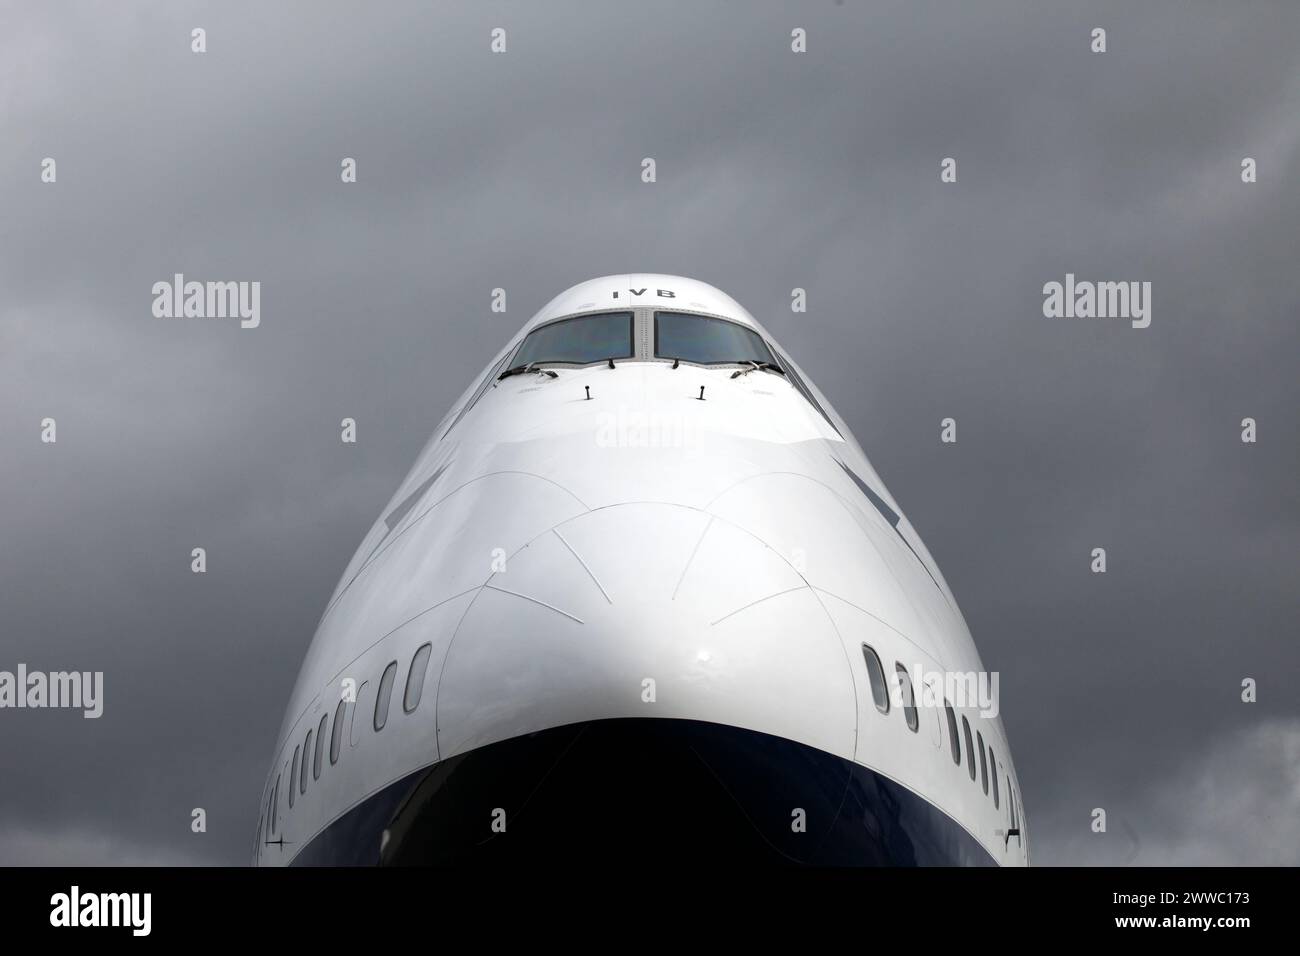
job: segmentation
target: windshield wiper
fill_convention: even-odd
[[[549,369],[537,369],[533,367],[536,364],[531,362],[524,365],[516,366],[507,370],[499,375],[497,380],[499,381],[511,376],[533,372],[549,376],[551,378],[558,378],[557,373]]]
[[[760,362],[747,359],[745,360],[740,360],[738,364],[746,364],[750,367],[738,370],[731,375],[732,379],[748,374],[753,371],[757,370],[770,371],[778,374],[785,375],[785,371],[775,363],[769,362]]]

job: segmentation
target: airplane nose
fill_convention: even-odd
[[[683,719],[722,724],[781,737],[851,759],[856,745],[856,699],[847,651],[816,595],[785,558],[749,533],[701,510],[672,504],[638,503],[603,507],[561,523],[509,557],[473,601],[458,626],[446,656],[436,699],[440,760],[496,742],[578,722],[625,717]]]

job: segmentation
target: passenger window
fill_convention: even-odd
[[[300,747],[295,747],[292,763],[291,780],[297,777],[299,768]],[[294,805],[295,790],[291,787],[289,793],[289,805],[291,809]]]
[[[976,735],[979,755],[980,775],[983,792],[987,795],[989,791],[988,769],[987,766],[986,753],[981,733],[977,731]]]
[[[330,765],[336,764],[340,753],[343,731],[343,726],[347,703],[346,699],[341,699],[336,708],[330,741]]]
[[[355,747],[360,745],[363,738],[364,720],[363,714],[367,710],[373,710],[372,703],[372,697],[376,685],[375,681],[367,680],[361,683],[356,692],[356,696],[349,709],[346,740],[350,747]]]
[[[948,727],[951,752],[952,758],[954,763],[959,765],[961,758],[960,745],[958,735],[958,726],[956,720],[955,714],[949,702],[945,699],[944,704]]]
[[[996,809],[999,807],[999,789],[997,765],[994,752],[990,745],[988,754],[992,787],[993,801]]]
[[[904,666],[896,662],[896,673],[907,726],[913,732],[918,732],[919,722],[914,697],[914,689],[907,671]]]
[[[431,644],[426,643],[417,650],[412,660],[405,689],[403,706],[405,713],[411,713],[418,707],[421,697],[427,669],[427,665],[431,650]]]
[[[775,359],[759,334],[748,326],[726,320],[685,313],[660,312],[655,315],[655,355],[660,358],[677,359],[698,364],[738,364],[748,362],[775,363]]]
[[[382,674],[377,693],[373,725],[376,732],[381,731],[386,726],[392,688],[397,667],[397,661],[392,661],[387,666]]]
[[[322,757],[328,720],[330,715],[326,714],[321,717],[317,730],[317,735],[313,766],[313,779],[319,779],[322,765]]]
[[[281,778],[279,774],[273,791],[272,804],[271,828],[274,833],[278,828],[278,800]],[[292,787],[292,777],[291,779],[291,789]]]
[[[543,325],[529,333],[509,363],[509,368],[517,368],[536,363],[553,363],[583,365],[604,361],[611,358],[629,358],[634,355],[633,336],[633,312],[618,312],[580,316]]]
[[[976,779],[976,762],[974,752],[974,746],[970,727],[967,718],[963,715],[961,720],[962,724],[966,751],[968,758],[968,770],[971,781]]]
[[[307,783],[309,768],[309,755],[312,748],[313,731],[309,728],[303,747],[303,758],[299,775],[299,790],[301,794],[305,794]],[[291,779],[291,790],[292,788],[292,777]]]
[[[878,711],[883,714],[888,714],[890,707],[889,697],[882,665],[876,652],[868,645],[864,643],[862,649],[868,673],[870,687],[874,703]]]

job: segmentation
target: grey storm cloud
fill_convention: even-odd
[[[776,334],[835,404],[945,571],[988,667],[1001,673],[1002,702],[1039,862],[1298,862],[1300,834],[1259,834],[1260,807],[1295,814],[1295,729],[1300,717],[1298,438],[1300,314],[1300,9],[1290,3],[921,3],[572,3],[12,4],[0,17],[0,667],[105,671],[105,715],[0,711],[0,830],[0,863],[247,862],[274,735],[299,662],[339,574],[449,404],[523,320],[560,290],[591,276],[636,271],[689,274],[733,294]],[[262,324],[153,318],[151,286],[180,272],[193,279],[261,281]],[[1065,277],[1152,282],[1152,325],[1044,318],[1042,286]],[[1117,823],[1107,844],[1088,843],[1091,810],[1102,805]],[[358,420],[358,445],[338,442],[341,418]],[[487,52],[494,26],[508,29],[509,53]],[[190,574],[190,550],[207,548],[208,574]],[[1088,572],[1092,548],[1107,548],[1109,572]],[[341,158],[357,159],[358,183],[339,183]],[[790,313],[791,288],[808,289],[808,313]],[[58,420],[58,444],[39,443],[43,417]],[[958,420],[958,443],[938,442],[943,417]],[[1238,440],[1243,417],[1259,421],[1256,445]],[[808,30],[808,53],[789,52],[794,26]],[[1108,52],[1088,52],[1095,26],[1108,29]],[[208,52],[190,53],[190,29],[206,28]],[[207,809],[208,833],[190,833],[192,808]],[[939,182],[942,158],[958,160],[957,183]],[[494,287],[508,290],[508,313],[488,310]],[[1258,183],[1240,182],[1244,156],[1258,160]],[[1259,681],[1259,703],[1240,702],[1245,677]],[[657,159],[658,183],[639,181],[645,156]],[[40,182],[42,158],[57,160],[57,183]],[[1143,849],[1119,846],[1126,825]]]

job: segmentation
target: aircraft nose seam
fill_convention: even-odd
[[[671,600],[675,601],[676,597],[697,554],[701,545],[713,524],[714,519],[714,515],[709,515],[709,519],[696,542],[683,568],[673,592]]]
[[[485,584],[483,588],[505,594],[533,603],[562,615],[580,624],[586,624],[583,620],[575,615],[531,596],[494,585],[490,582]]]
[[[731,617],[759,604],[786,594],[809,589],[808,584],[804,583],[797,586],[772,593],[757,599],[734,610],[711,622],[709,626],[714,626]]]
[[[577,551],[560,533],[557,526],[551,529],[553,533],[573,556],[587,573],[593,582],[600,591],[607,603],[612,605],[613,603],[608,594],[596,575]]]

